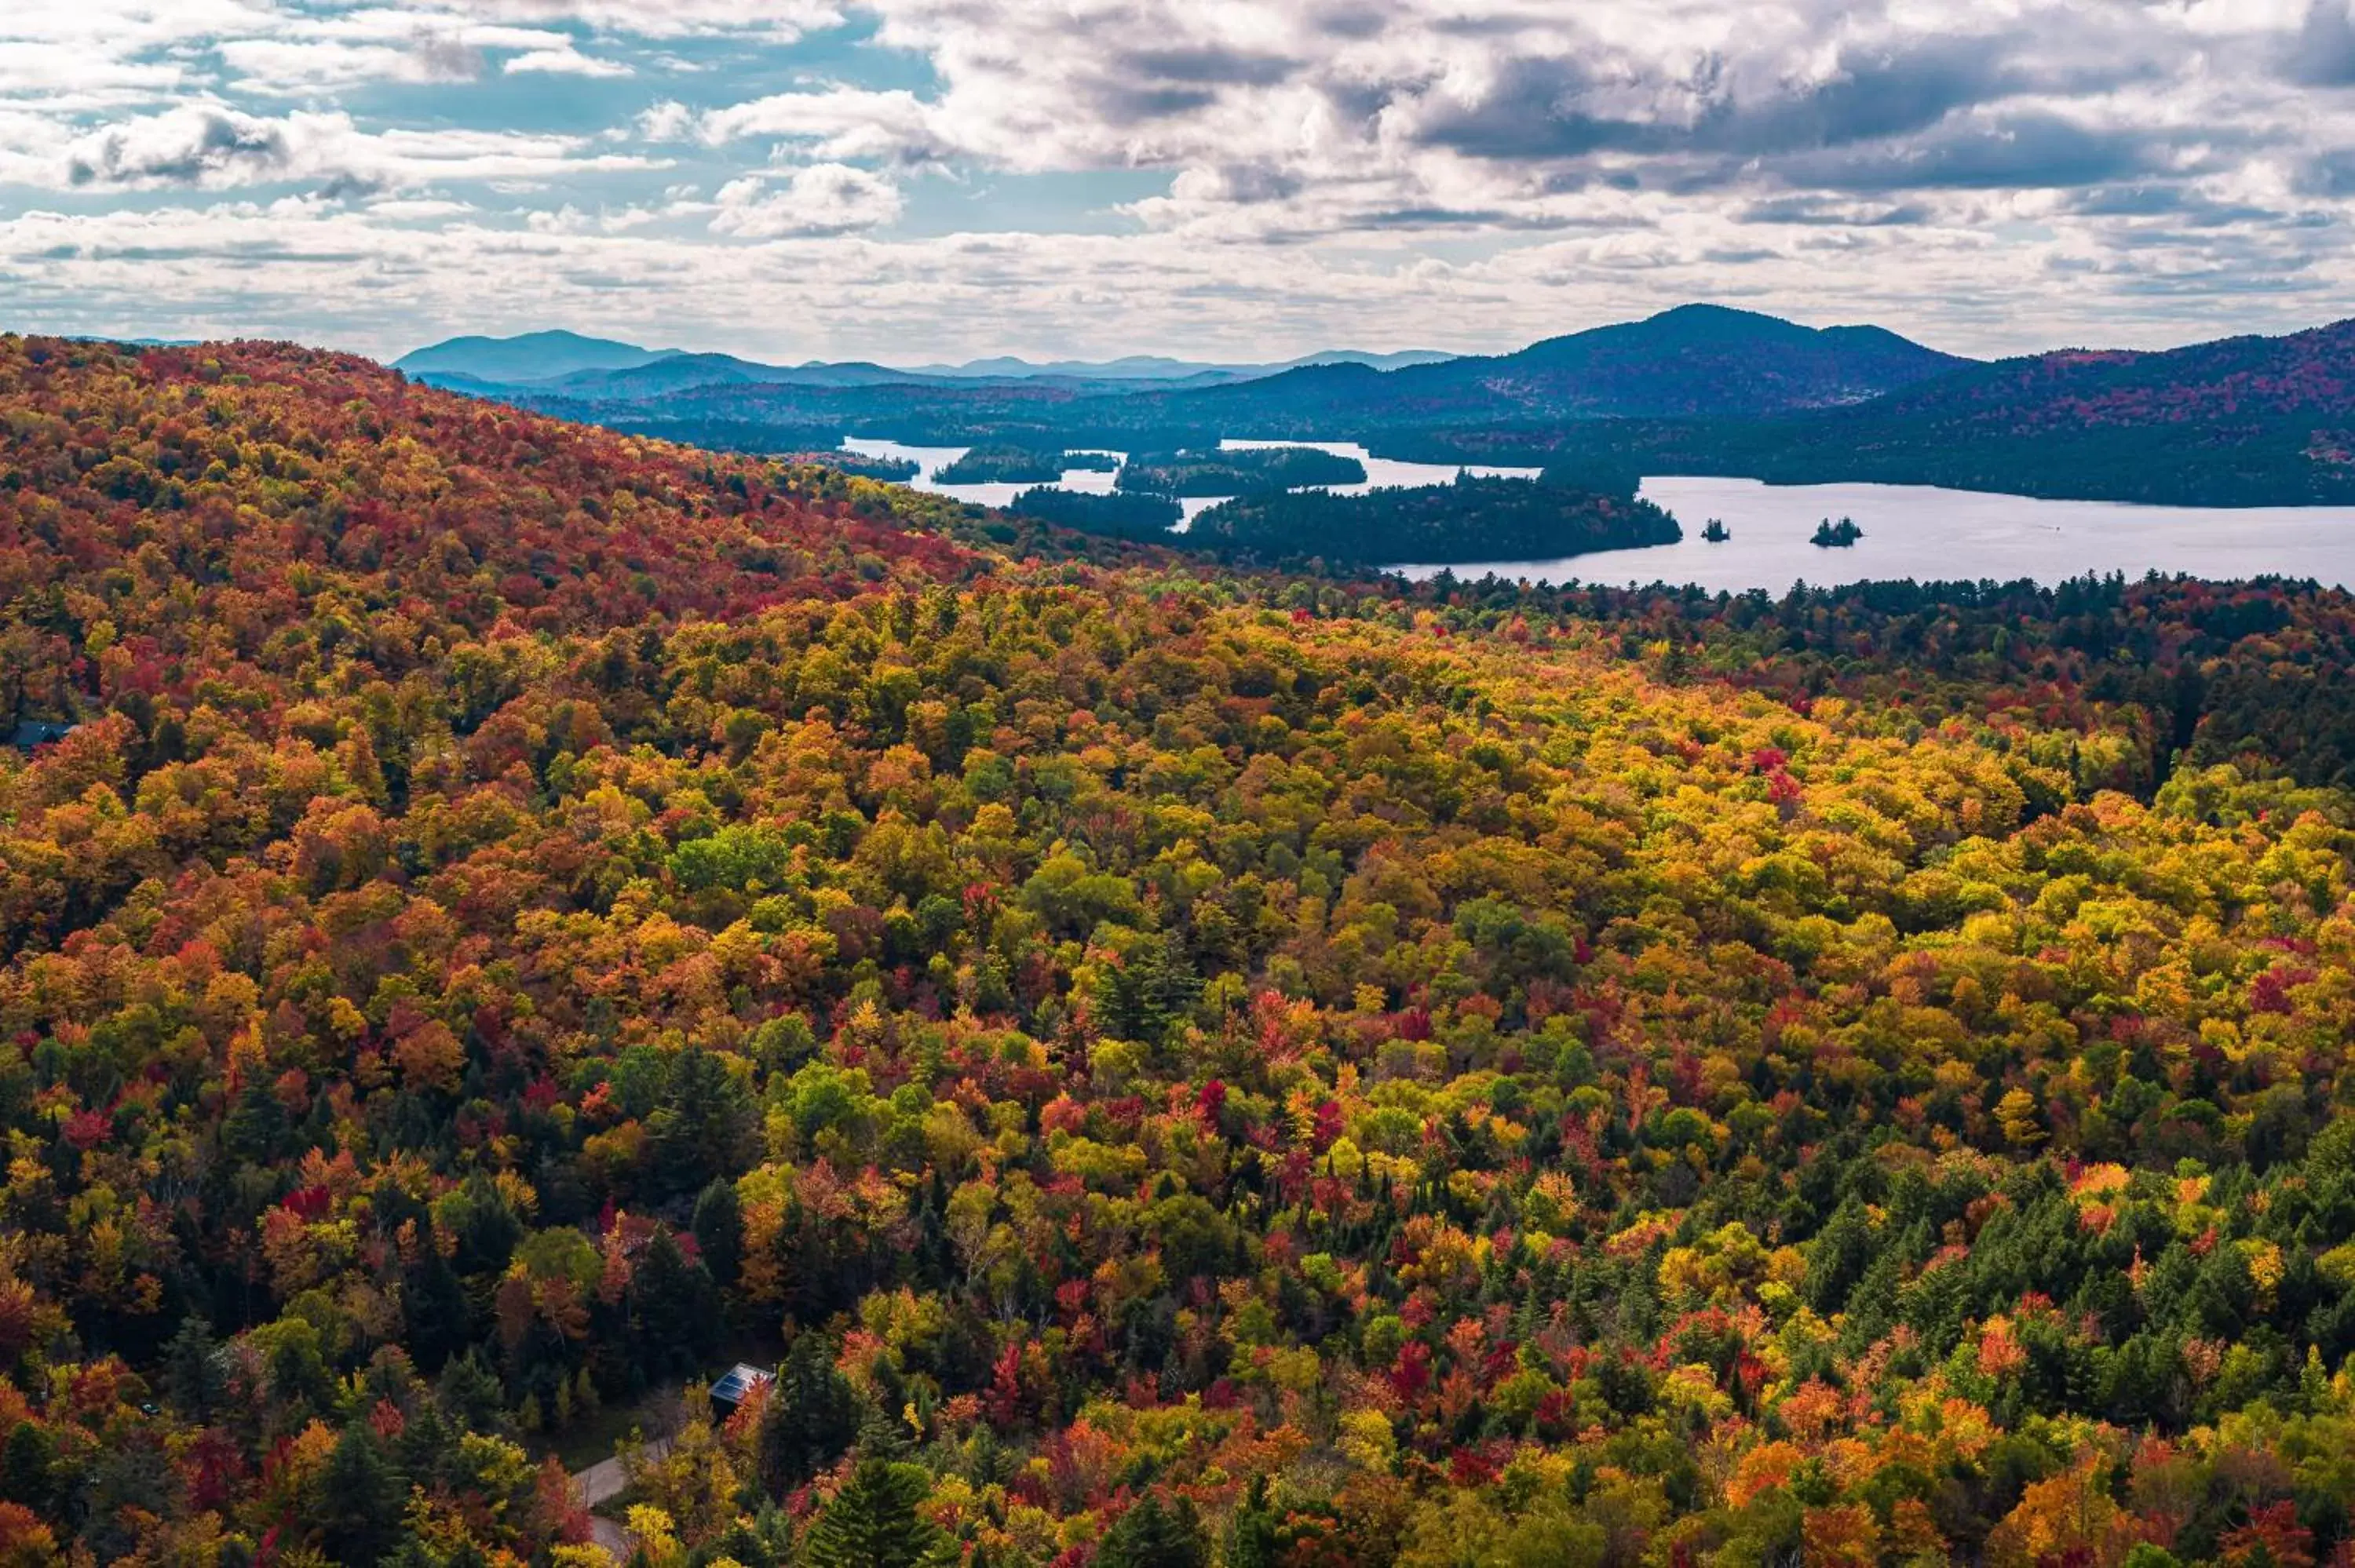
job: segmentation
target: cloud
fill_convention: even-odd
[[[890,181],[867,171],[842,164],[824,163],[794,170],[777,185],[758,175],[731,182],[719,192],[718,209],[709,225],[714,232],[747,239],[837,235],[872,229],[898,220],[905,203],[900,189]]]
[[[805,146],[815,156],[837,160],[851,158],[883,159],[913,164],[948,157],[964,150],[954,130],[939,122],[938,111],[904,89],[881,91],[837,87],[829,90],[774,95],[701,115],[692,122],[692,134],[715,146],[751,138],[773,138]],[[677,112],[679,106],[666,104],[650,111],[645,122],[648,132],[685,132],[689,123]]]
[[[2164,142],[2131,130],[2103,130],[2051,113],[2003,115],[1947,127],[1919,140],[1859,154],[1837,153],[1796,159],[1784,173],[1790,183],[1837,191],[1877,193],[1952,190],[2027,190],[2092,185],[2147,171],[2163,162]]]
[[[2323,87],[2355,87],[2355,6],[2348,0],[2311,0],[2298,35],[2284,52],[2285,71],[2290,80],[2305,85]]]
[[[487,20],[546,23],[575,22],[604,33],[656,38],[737,34],[788,42],[814,32],[844,25],[844,11],[827,0],[440,0],[437,9]]]
[[[660,161],[632,155],[591,153],[582,138],[454,130],[366,132],[347,113],[296,111],[282,117],[261,117],[218,105],[192,105],[100,127],[67,143],[51,183],[61,188],[111,190],[183,188],[218,190],[282,184],[307,184],[336,197],[380,190],[414,190],[453,182],[513,182],[660,168]]]
[[[560,48],[536,49],[506,60],[502,69],[506,75],[530,74],[570,75],[591,78],[626,78],[634,74],[630,67],[620,62],[587,56],[568,45]]]
[[[74,143],[66,154],[66,181],[73,186],[132,187],[169,185],[212,187],[265,182],[284,177],[293,159],[287,122],[265,121],[219,107],[189,107],[148,119],[105,127]]]
[[[356,87],[373,82],[447,83],[472,81],[484,72],[484,53],[458,34],[420,32],[398,43],[317,39],[256,38],[224,42],[217,49],[240,90],[271,94],[304,93]]]
[[[2328,313],[2355,281],[2332,245],[2355,220],[2355,25],[2348,0],[0,0],[0,293],[17,313],[175,310],[242,329],[389,334],[404,311],[489,326],[574,302],[586,318],[638,308],[737,347],[747,294],[793,302],[815,334],[858,354],[922,336],[932,350],[1317,347],[1338,333],[1486,347],[1694,297],[1740,297],[1830,320],[1880,313],[1965,348],[2207,333],[2201,290],[2238,325]],[[561,76],[613,79],[576,96],[548,90]],[[856,21],[861,28],[801,51],[793,41]],[[612,106],[610,125],[581,125],[581,105]]]

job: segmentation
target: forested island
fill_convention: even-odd
[[[1811,537],[1811,543],[1819,547],[1851,547],[1864,536],[1864,530],[1850,518],[1843,517],[1836,524],[1828,518],[1821,521]]]
[[[782,454],[778,461],[792,463],[805,463],[827,467],[850,475],[889,482],[905,482],[922,476],[921,465],[914,461],[867,455],[843,450],[826,450]]]
[[[1175,546],[1184,544],[1184,538],[1170,532],[1182,518],[1182,508],[1175,499],[1164,495],[1131,492],[1094,494],[1041,486],[1018,495],[1007,510],[1016,514],[1092,534]]]
[[[1214,451],[1185,451],[1133,457],[1121,470],[1116,482],[1118,488],[1187,498],[1221,497],[1310,485],[1353,485],[1367,482],[1367,471],[1359,460],[1307,447],[1271,447]]]
[[[1651,503],[1571,489],[1538,481],[1461,476],[1450,485],[1385,489],[1347,496],[1317,491],[1253,495],[1229,501],[1197,518],[1189,535],[1201,544],[1243,546],[1270,556],[1380,564],[1435,564],[1509,560],[1550,560],[1598,551],[1676,543],[1683,535],[1675,518]]]
[[[1106,470],[1117,465],[1094,454],[1075,454],[1058,448],[1046,450],[1007,445],[985,445],[974,447],[933,473],[936,482],[959,485],[995,483],[1053,484],[1068,471],[1075,468]]]

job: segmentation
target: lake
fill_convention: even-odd
[[[1478,476],[1536,478],[1538,470],[1428,464],[1375,458],[1362,446],[1348,443],[1231,440],[1221,441],[1221,450],[1241,450],[1290,446],[1309,447],[1360,461],[1369,474],[1366,484],[1325,487],[1338,494],[1353,494],[1381,487],[1412,487],[1451,482],[1461,471]],[[909,482],[912,488],[985,506],[1003,508],[1031,486],[1013,484],[947,484],[932,476],[964,455],[969,447],[917,447],[879,440],[844,440],[843,450],[866,457],[917,462],[920,475]],[[1071,470],[1055,487],[1094,494],[1113,492],[1116,474]],[[1202,513],[1231,497],[1183,499],[1180,503],[1183,518],[1177,531],[1182,532]],[[1112,454],[1124,461],[1127,454]]]
[[[2140,577],[2151,570],[2222,580],[2276,575],[2355,587],[2355,508],[2212,509],[2032,499],[1923,487],[1859,484],[1773,487],[1757,481],[1689,477],[1647,479],[1640,493],[1678,516],[1686,536],[1677,545],[1597,553],[1563,559],[1454,566],[1459,578],[1496,575],[1554,582],[1696,584],[1710,590],[1784,592],[1798,580],[1820,586],[1910,577],[1918,580],[2033,579],[2048,585],[2091,572]],[[1818,547],[1809,540],[1819,521],[1851,517],[1865,532],[1852,547]],[[1732,536],[1721,545],[1704,542],[1700,530],[1711,517],[1724,521]],[[1438,567],[1407,566],[1397,569],[1413,579],[1435,576]]]
[[[1646,481],[1641,494],[1677,515],[1686,537],[1676,545],[1557,558],[1452,566],[1457,577],[1502,577],[1554,582],[1694,584],[1710,590],[1784,592],[1799,580],[1821,586],[1910,577],[1922,581],[2033,578],[2048,585],[2092,572],[2187,574],[2220,581],[2275,574],[2355,588],[2355,507],[2218,509],[2034,499],[1925,487],[1860,484],[1775,487],[1753,480],[1664,476]],[[989,507],[1007,507],[1028,485],[944,485],[931,476],[969,449],[917,447],[882,440],[849,440],[844,448],[862,455],[913,461],[922,468],[913,487]],[[1369,471],[1367,484],[1332,487],[1337,493],[1450,482],[1458,467],[1381,460],[1355,444],[1228,440],[1222,450],[1298,444],[1355,458]],[[1851,517],[1865,532],[1853,546],[1825,548],[1809,543],[1818,522]],[[1064,474],[1060,488],[1103,494],[1114,488],[1114,474],[1075,471]],[[1709,518],[1723,520],[1732,537],[1714,546],[1700,536]],[[1181,530],[1220,499],[1184,500]],[[1536,470],[1473,466],[1474,475],[1535,478]],[[1401,565],[1394,569],[1414,580],[1436,576],[1438,566]]]

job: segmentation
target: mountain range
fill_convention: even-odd
[[[1443,363],[1452,356],[1428,350],[1378,354],[1337,349],[1271,365],[1199,362],[1137,355],[1105,362],[1060,361],[1040,364],[1009,356],[898,369],[866,362],[772,365],[725,354],[656,349],[559,330],[506,338],[460,336],[420,349],[396,361],[394,366],[415,379],[449,389],[477,393],[512,388],[586,397],[637,400],[703,387],[774,384],[837,387],[907,384],[929,381],[979,382],[1045,380],[1127,386],[1210,386],[1261,378],[1304,367],[1348,365],[1383,371]]]
[[[722,355],[654,355],[641,361],[581,367],[528,384],[493,385],[454,366],[515,369],[513,349],[432,350],[400,367],[452,387],[612,428],[741,451],[828,450],[847,434],[913,442],[1167,450],[1231,437],[1360,441],[1381,456],[1749,477],[1777,482],[1870,482],[1926,484],[2063,498],[2215,505],[2355,503],[2355,321],[2278,338],[2240,337],[2165,352],[2068,350],[1987,363],[1940,352],[1874,326],[1808,327],[1754,313],[1693,304],[1639,321],[1548,339],[1517,353],[1394,365],[1336,362],[1171,379],[1060,375],[915,374],[865,364],[770,367]],[[568,340],[529,363],[556,366],[586,353],[646,355],[627,345]]]

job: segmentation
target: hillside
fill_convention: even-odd
[[[1600,418],[1747,418],[1863,402],[1968,364],[1875,328],[1812,329],[1756,313],[1694,304],[1650,318],[1542,342],[1511,355],[1466,358],[1378,376],[1348,367],[1304,370],[1265,383],[1172,397],[1165,410],[1174,420],[1288,434],[1313,428],[1320,431]]]
[[[1746,421],[1627,421],[1607,426],[1502,426],[1478,431],[1429,431],[1399,439],[1398,454],[1453,459],[1568,459],[1630,464],[1654,473],[1723,473],[1791,483],[1859,482],[1923,484],[2059,498],[2213,506],[2355,504],[2355,321],[2277,338],[2243,337],[2160,353],[2065,352],[1966,367],[1864,405],[1775,419]]]
[[[1051,532],[819,470],[710,455],[468,403],[357,361],[261,344],[148,352],[0,337],[0,674],[29,733],[0,770],[0,1562],[602,1568],[567,1473],[669,1415],[666,1446],[627,1449],[629,1526],[658,1568],[1622,1565],[2328,1563],[2346,1557],[2355,1506],[2355,598],[2282,584],[1888,585],[1781,599],[1268,573]],[[731,1416],[700,1385],[741,1356],[782,1374]]]

